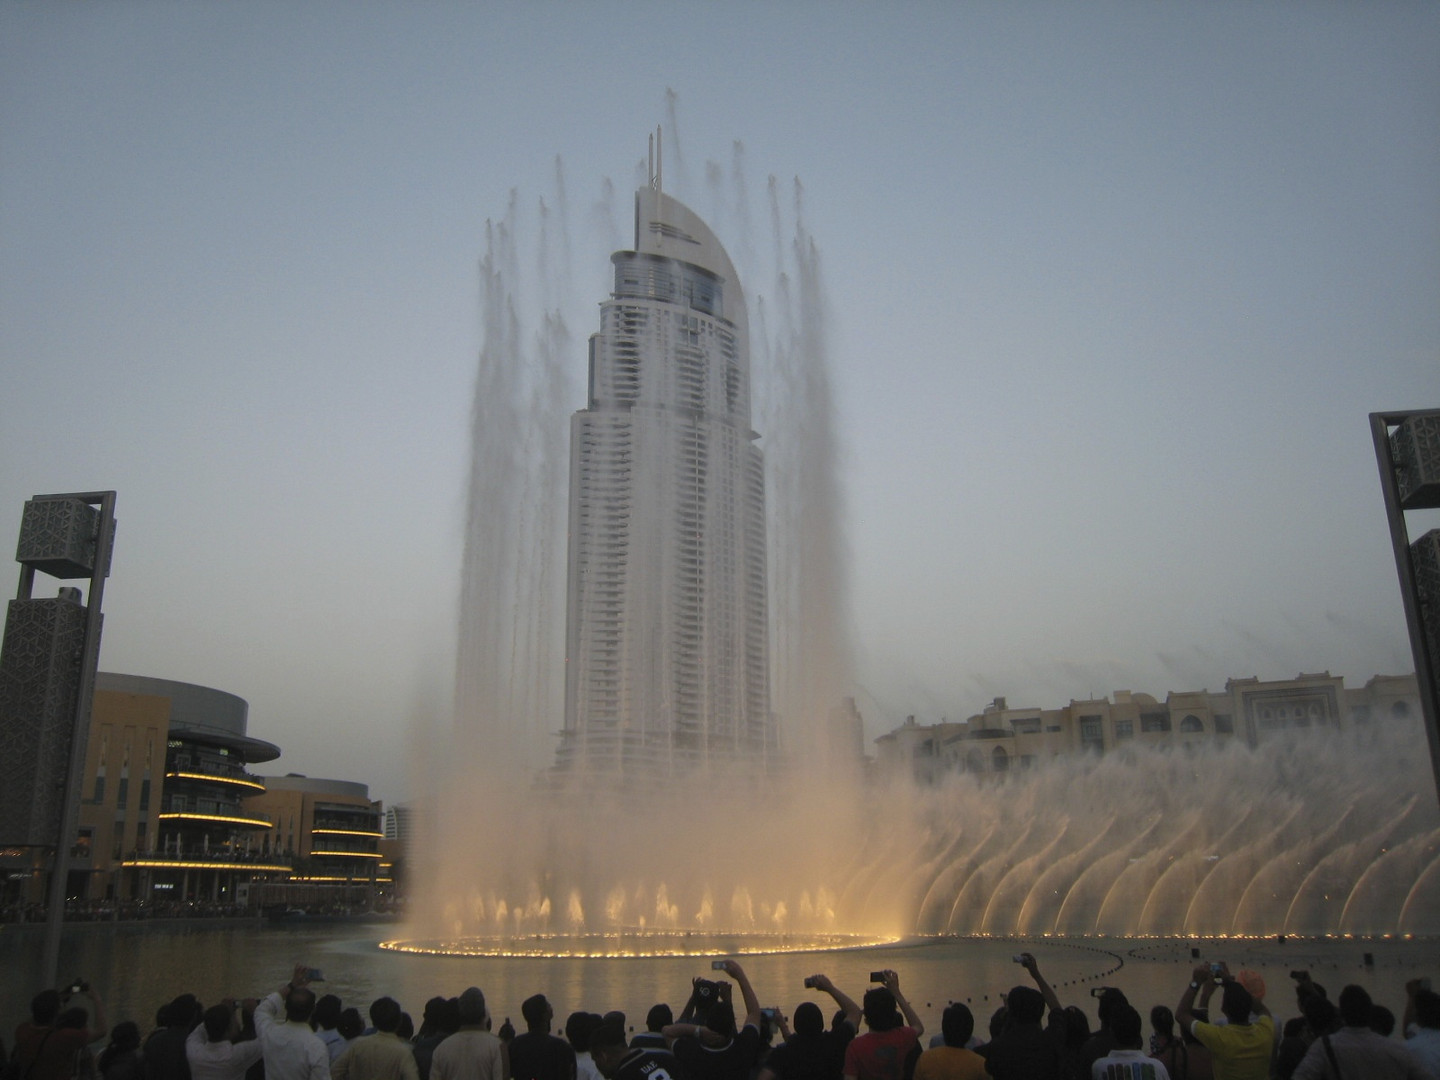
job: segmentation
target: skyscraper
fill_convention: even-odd
[[[770,711],[764,466],[751,421],[747,314],[741,284],[723,246],[697,214],[661,191],[658,177],[636,194],[635,250],[614,253],[614,292],[601,305],[600,329],[589,341],[588,405],[572,416],[567,606],[565,723],[556,767],[563,771],[673,774],[704,763],[766,759],[776,748],[775,724]]]

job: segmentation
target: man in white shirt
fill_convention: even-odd
[[[432,1058],[430,1080],[506,1080],[509,1074],[508,1055],[502,1042],[488,1030],[489,1020],[483,993],[477,987],[470,987],[459,998],[460,1029],[437,1045]]]
[[[231,1041],[241,1030],[240,1016],[235,1002],[228,1001],[205,1010],[202,1022],[186,1037],[185,1050],[192,1080],[243,1080],[247,1069],[262,1057],[263,1048],[259,1038],[237,1043]]]
[[[329,1052],[307,1023],[315,1004],[315,995],[308,987],[307,966],[296,965],[291,981],[261,1001],[255,1011],[255,1026],[262,1049],[266,1080],[331,1080]]]
[[[1110,1032],[1117,1046],[1107,1055],[1096,1060],[1091,1067],[1091,1080],[1171,1080],[1165,1065],[1143,1053],[1143,1033],[1141,1017],[1135,1008],[1127,1003],[1114,1006],[1109,1016]]]

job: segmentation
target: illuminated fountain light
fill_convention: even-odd
[[[459,937],[448,939],[400,939],[381,942],[380,947],[389,951],[432,956],[504,958],[596,958],[703,957],[821,952],[867,948],[893,944],[901,939],[884,935],[768,933],[720,934],[678,930],[647,930],[639,927],[605,933],[568,933]]]

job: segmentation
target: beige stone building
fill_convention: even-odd
[[[882,770],[909,770],[917,779],[929,783],[951,773],[1001,774],[1051,760],[1086,753],[1104,754],[1128,746],[1183,745],[1240,739],[1253,746],[1276,731],[1297,728],[1342,727],[1419,717],[1419,693],[1415,676],[1374,676],[1360,689],[1347,689],[1342,678],[1324,672],[1265,682],[1253,677],[1228,679],[1223,692],[1169,691],[1163,701],[1145,693],[1122,690],[1097,699],[1073,699],[1061,708],[1011,708],[1004,697],[995,698],[982,712],[963,722],[918,723],[914,717],[876,740],[877,763]]]

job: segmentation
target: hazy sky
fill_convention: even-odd
[[[800,176],[829,291],[861,707],[872,737],[904,719],[969,716],[995,695],[1044,707],[1115,690],[1220,689],[1227,677],[1329,670],[1352,680],[1412,669],[1367,422],[1368,411],[1440,406],[1440,13],[1435,3],[263,3],[5,3],[0,15],[0,545],[16,536],[23,500],[37,493],[115,488],[120,522],[101,667],[216,686],[249,699],[251,732],[285,748],[275,768],[367,782],[387,801],[405,796],[408,724],[449,686],[474,357],[481,341],[477,267],[488,221],[553,192],[558,154],[575,232],[574,407],[583,405],[584,338],[596,325],[613,229],[597,203],[626,219],[646,138],[677,95],[665,185],[707,215],[705,163],[729,164],[739,139],[752,192]]]

